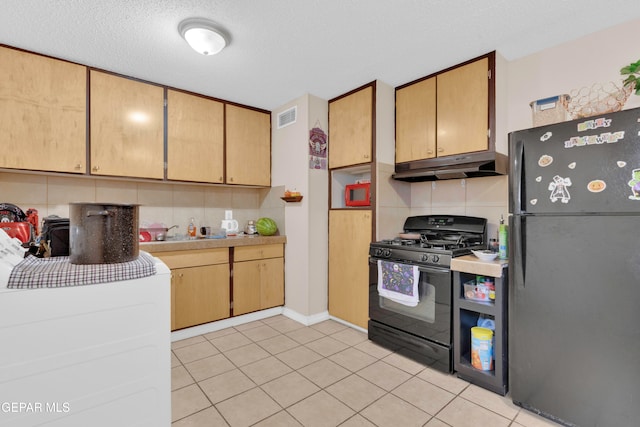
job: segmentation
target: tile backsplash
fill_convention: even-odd
[[[497,238],[497,232],[501,214],[506,222],[508,218],[508,176],[497,176],[416,183],[411,184],[411,215],[446,214],[472,216],[487,218],[488,222],[487,234],[489,238]]]
[[[232,210],[234,218],[243,229],[247,221],[263,217],[273,218],[279,226],[279,234],[285,235],[285,203],[279,198],[284,192],[284,186],[265,189],[173,183],[140,182],[102,178],[65,176],[25,173],[0,172],[0,202],[14,203],[24,211],[30,208],[38,209],[40,218],[50,215],[69,217],[69,202],[131,203],[140,204],[140,225],[162,223],[167,226],[178,225],[176,233],[185,235],[190,217],[195,218],[197,226],[219,227],[226,210]],[[404,219],[409,215],[438,214],[452,214],[484,217],[488,219],[488,236],[495,238],[501,214],[507,221],[508,209],[507,176],[490,177],[417,183],[410,184],[410,196],[406,193],[403,200],[381,204],[380,213],[389,224],[383,224],[379,227],[392,237],[401,230]],[[381,200],[391,200],[387,192],[381,195]],[[396,205],[407,205],[411,207],[399,209]]]
[[[52,215],[69,217],[69,202],[125,203],[140,204],[140,226],[156,223],[161,223],[167,226],[178,225],[177,234],[185,234],[191,217],[195,218],[197,227],[204,226],[218,227],[227,209],[233,211],[233,216],[243,230],[248,220],[255,220],[262,216],[272,217],[278,225],[280,234],[284,234],[284,202],[278,197],[284,192],[284,188],[276,187],[268,189],[199,185],[176,183],[168,183],[140,182],[89,177],[57,176],[23,173],[0,172],[0,201],[17,205],[24,211],[30,208],[37,208],[40,218]]]

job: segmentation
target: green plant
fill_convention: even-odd
[[[639,60],[624,67],[620,70],[621,75],[627,76],[623,82],[624,86],[635,85],[635,94],[640,96],[640,60]]]

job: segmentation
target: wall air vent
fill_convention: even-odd
[[[277,128],[280,129],[296,122],[297,116],[297,106],[288,109],[278,114],[277,118],[278,120]]]

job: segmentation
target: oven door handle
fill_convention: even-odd
[[[451,271],[450,269],[441,267],[418,267],[418,268],[420,272],[433,273],[450,273]]]
[[[448,268],[432,266],[431,267],[419,266],[418,265],[418,269],[420,272],[431,273],[450,273],[451,270]],[[369,258],[369,263],[372,264],[376,264],[377,266],[377,260],[395,262],[391,260],[390,260],[374,258]],[[405,264],[408,265],[413,265],[411,264]]]

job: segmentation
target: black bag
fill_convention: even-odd
[[[63,218],[52,216],[44,218],[40,242],[41,244],[41,251],[44,244],[45,248],[45,252],[49,252],[49,257],[64,256],[69,256],[69,236],[70,222],[69,218]],[[45,258],[48,255],[44,254]]]

